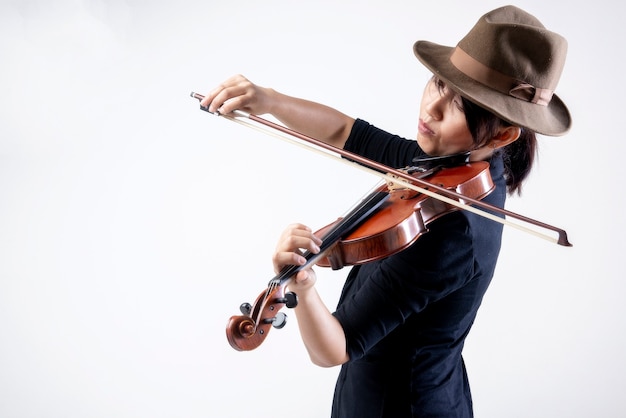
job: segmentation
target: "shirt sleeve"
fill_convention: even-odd
[[[426,155],[419,147],[416,140],[411,140],[394,135],[376,127],[361,119],[356,119],[348,139],[344,147],[347,151],[353,152],[362,156],[386,165],[392,168],[402,168],[412,164],[413,158]]]

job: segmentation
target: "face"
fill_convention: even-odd
[[[447,87],[444,82],[436,78],[431,78],[425,89],[421,100],[417,141],[421,148],[428,154],[432,156],[441,156],[454,154],[474,149],[474,142],[466,122],[461,96]]]

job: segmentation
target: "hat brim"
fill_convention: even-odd
[[[558,96],[554,94],[547,107],[512,97],[504,94],[472,79],[460,71],[451,63],[450,58],[454,48],[437,44],[427,41],[417,41],[414,45],[413,49],[416,56],[433,74],[440,78],[455,91],[467,99],[483,107],[512,124],[529,129],[541,134],[551,136],[559,136],[564,134],[571,128],[571,117],[568,109]]]

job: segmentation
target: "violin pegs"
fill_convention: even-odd
[[[282,312],[278,312],[275,317],[269,318],[264,319],[263,322],[267,324],[271,324],[274,328],[278,329],[282,329],[286,324],[287,320],[287,316],[286,314]]]
[[[247,303],[242,303],[240,306],[240,310],[242,314],[249,316],[251,312],[252,308],[251,304],[246,302]]]
[[[298,299],[297,295],[293,292],[286,292],[283,298],[278,298],[274,301],[277,303],[283,303],[288,308],[294,308],[296,307],[298,303]]]
[[[277,329],[281,329],[286,325],[287,319],[287,315],[282,312],[278,312],[276,316],[272,318],[265,321],[271,322],[272,326]]]

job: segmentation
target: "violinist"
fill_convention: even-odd
[[[461,350],[493,275],[501,244],[502,225],[464,210],[449,213],[429,224],[429,231],[404,250],[377,261],[350,268],[338,305],[333,311],[326,306],[315,289],[316,275],[314,268],[301,269],[287,286],[300,297],[295,311],[304,345],[314,363],[325,368],[341,365],[332,406],[333,418],[473,417],[472,399]],[[560,136],[567,132],[572,122],[567,107],[554,92],[564,66],[567,44],[563,37],[546,29],[535,16],[510,5],[485,13],[454,48],[426,41],[415,42],[413,49],[417,59],[434,74],[426,83],[420,105],[416,139],[404,139],[326,106],[258,86],[239,74],[225,81],[205,96],[200,105],[225,115],[237,109],[256,115],[271,114],[293,130],[395,168],[410,166],[416,157],[442,156],[468,152],[470,161],[487,160],[496,189],[483,200],[502,209],[507,194],[521,193],[522,183],[530,172],[536,153],[537,135]],[[282,233],[272,259],[276,273],[288,265],[305,265],[302,251],[318,252],[321,241],[308,226],[293,223]]]

